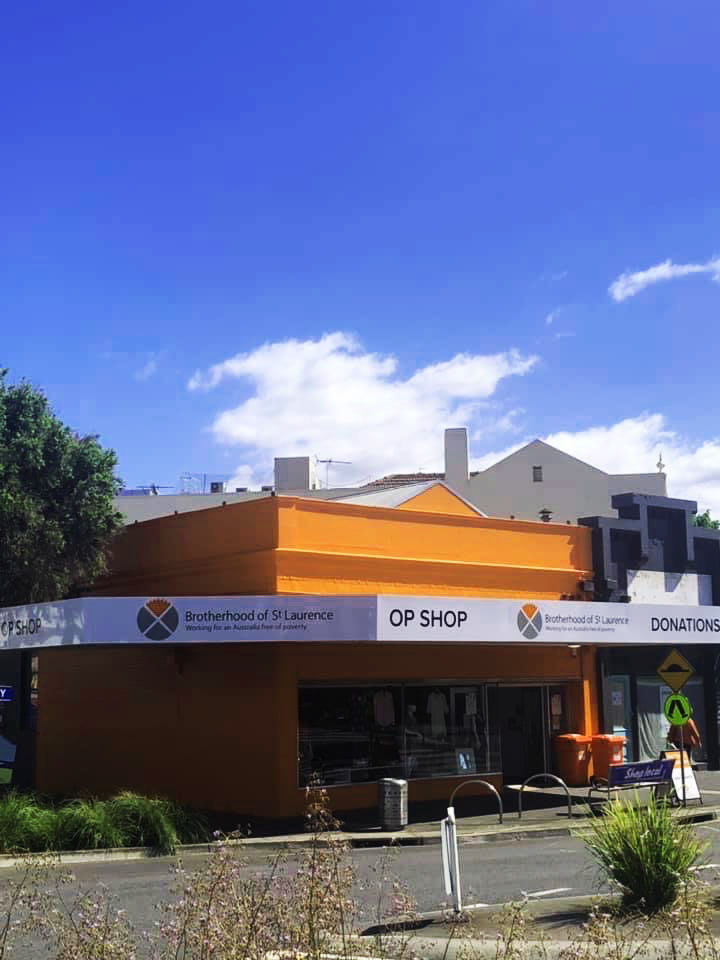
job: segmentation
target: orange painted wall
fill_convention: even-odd
[[[297,687],[304,682],[377,682],[443,680],[567,682],[567,692],[581,688],[581,661],[566,648],[547,648],[451,645],[387,645],[240,644],[219,646],[46,649],[40,652],[41,701],[38,716],[37,786],[42,791],[70,795],[82,792],[105,794],[124,788],[168,795],[195,807],[263,816],[301,815],[305,792],[297,787]],[[374,783],[329,788],[335,809],[374,806],[377,794]],[[447,798],[455,778],[410,781],[411,801]],[[580,694],[569,707],[572,721],[583,722]]]
[[[334,594],[394,593],[556,599],[565,594],[576,595],[578,582],[592,575],[590,532],[589,528],[362,506],[297,498],[276,497],[153,520],[128,527],[115,544],[111,575],[98,583],[92,592],[97,595],[216,595],[294,593]]]
[[[408,510],[469,517],[475,518],[479,515],[472,507],[441,484],[437,484],[399,505],[396,509]]]
[[[277,592],[274,552],[277,546],[277,506],[274,497],[151,520],[126,527],[116,540],[110,564],[111,574],[97,582],[90,592],[94,595],[141,596],[151,594],[198,595],[272,594]]]

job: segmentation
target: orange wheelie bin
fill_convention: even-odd
[[[592,737],[592,748],[593,770],[594,776],[607,780],[609,776],[609,766],[613,764],[620,764],[624,762],[624,751],[625,737],[621,735],[607,734],[597,734]]]
[[[556,735],[553,740],[555,759],[555,768],[557,775],[563,779],[568,786],[582,786],[587,784],[589,780],[589,773],[591,737],[573,733]]]

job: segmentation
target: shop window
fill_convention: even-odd
[[[398,687],[312,687],[299,689],[299,776],[301,785],[306,785],[314,776],[327,785],[373,780],[402,774],[401,755],[401,695]]]
[[[532,476],[533,482],[543,482],[543,470],[542,466],[532,466]]]
[[[476,685],[450,685],[446,683],[428,683],[416,686],[397,684],[349,687],[304,687],[299,689],[299,782],[305,786],[314,776],[326,785],[372,781],[385,777],[420,778],[459,776],[500,770],[499,738],[491,736],[487,721],[487,701],[485,687]]]

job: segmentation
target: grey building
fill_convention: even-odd
[[[720,645],[692,644],[693,636],[719,625],[714,616],[703,617],[702,607],[709,605],[720,606],[720,531],[696,526],[691,522],[698,505],[693,501],[628,493],[612,497],[617,517],[584,517],[579,522],[592,528],[595,600],[699,607],[697,618],[679,618],[675,625],[670,618],[658,618],[658,633],[667,637],[667,646],[598,648],[598,658],[605,730],[625,735],[627,760],[653,760],[664,747],[668,725],[661,706],[670,692],[655,673],[666,654],[676,646],[696,670],[682,692],[689,698],[702,739],[702,746],[694,751],[694,761],[720,767],[718,694],[718,664]]]

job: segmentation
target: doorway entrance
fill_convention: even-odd
[[[626,675],[614,675],[607,678],[610,698],[606,710],[610,719],[611,733],[621,735],[625,738],[623,759],[628,763],[637,759],[633,742],[633,731],[630,684],[630,677]]]
[[[534,774],[548,771],[546,707],[547,691],[543,686],[508,686],[494,688],[495,709],[491,706],[491,715],[496,716],[500,737],[503,779],[507,783],[520,783]]]

